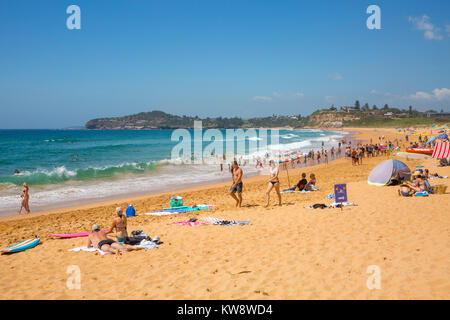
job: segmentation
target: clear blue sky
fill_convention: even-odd
[[[238,116],[247,117],[277,114],[308,114],[320,107],[351,105],[358,99],[361,103],[407,107],[411,105],[420,110],[431,108],[450,111],[450,1],[350,1],[248,1],[244,0],[170,1],[126,1],[44,0],[38,1],[0,0],[0,128],[60,128],[73,125],[82,125],[91,118],[117,116],[158,109],[168,113],[205,116]],[[81,9],[81,30],[67,30],[66,25],[66,7],[76,3]],[[376,3],[381,9],[381,30],[368,30],[366,7]]]

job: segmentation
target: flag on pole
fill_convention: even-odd
[[[450,156],[450,142],[438,142],[434,147],[432,158],[436,158],[438,159],[445,158],[449,158]]]

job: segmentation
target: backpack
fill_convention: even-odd
[[[135,216],[135,210],[132,204],[131,204],[127,207],[126,212],[126,216],[129,217]]]

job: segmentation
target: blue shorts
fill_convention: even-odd
[[[236,185],[233,189],[233,187],[230,187],[230,191],[228,192],[232,193],[236,193],[236,190],[238,194],[241,194],[242,192],[243,183],[241,182],[237,184]]]

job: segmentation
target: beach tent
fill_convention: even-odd
[[[433,137],[428,140],[426,144],[428,144],[432,142],[437,139],[447,139],[448,137],[448,135],[444,133],[445,134],[443,134],[436,136]]]
[[[432,158],[440,159],[445,158],[450,158],[450,142],[437,142],[433,150]]]
[[[400,161],[396,160],[386,160],[377,165],[371,172],[369,175],[368,182],[371,185],[382,186],[386,185],[390,182],[392,178],[395,178],[398,173],[402,179],[406,180],[410,180],[411,172],[407,165]]]

